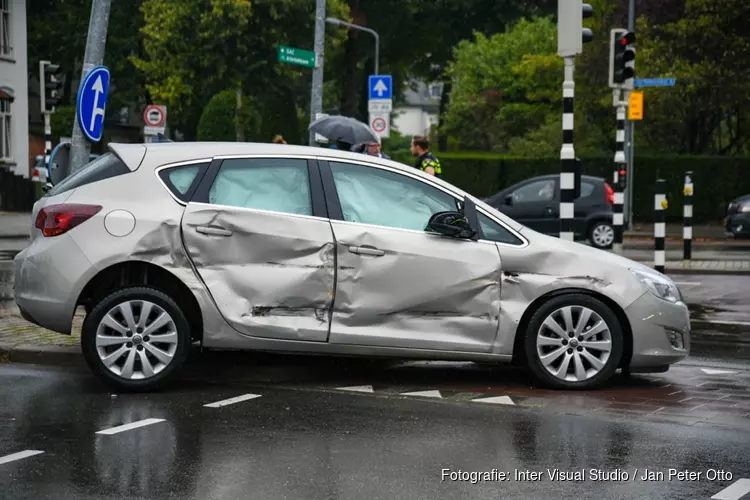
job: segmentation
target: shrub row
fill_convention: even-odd
[[[694,223],[715,223],[723,218],[727,203],[738,196],[750,193],[750,158],[731,157],[675,156],[637,156],[634,164],[633,194],[634,220],[646,222],[653,221],[655,181],[660,178],[666,181],[667,198],[669,203],[666,216],[669,221],[682,221],[684,176],[687,171],[693,171],[694,193],[693,197]],[[444,178],[456,186],[478,197],[486,197],[527,178],[560,172],[560,160],[556,158],[522,158],[482,153],[440,153],[439,157],[442,165]],[[611,184],[614,165],[611,157],[582,157],[584,174],[605,178]],[[392,156],[394,160],[410,165],[414,163],[408,151],[396,151]]]

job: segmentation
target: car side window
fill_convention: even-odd
[[[433,214],[443,211],[457,211],[456,198],[432,186],[407,176],[372,167],[354,164],[329,162],[345,221],[423,231]]]
[[[209,167],[209,162],[205,162],[194,164],[177,166],[164,169],[158,172],[160,177],[168,189],[179,199],[183,201],[189,201],[188,196],[189,192],[197,183],[199,174]]]
[[[555,181],[552,179],[543,179],[541,180],[533,181],[515,190],[512,194],[514,203],[523,203],[545,201],[550,201],[554,199],[555,193]]]
[[[590,182],[586,181],[581,181],[581,188],[580,197],[583,198],[587,197],[592,195],[595,188],[594,184]]]
[[[254,158],[224,160],[209,191],[208,199],[209,203],[238,207],[302,215],[312,215],[312,206],[307,165],[306,159]]]
[[[492,220],[488,217],[481,213],[478,213],[478,219],[482,230],[483,236],[485,240],[514,245],[520,245],[524,243],[506,228]]]

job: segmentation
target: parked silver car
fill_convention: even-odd
[[[91,370],[119,388],[150,389],[162,384],[179,372],[193,343],[220,349],[235,349],[523,363],[541,384],[559,388],[591,388],[605,383],[619,367],[627,371],[664,371],[690,353],[689,313],[675,284],[668,277],[620,256],[534,232],[447,183],[394,161],[333,150],[270,144],[222,143],[111,144],[110,151],[51,189],[35,206],[31,245],[15,257],[15,297],[24,318],[57,332],[69,335],[75,308],[83,304],[87,312],[82,331],[82,349]]]

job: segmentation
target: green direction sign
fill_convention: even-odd
[[[284,46],[279,46],[278,51],[278,62],[293,64],[308,67],[315,67],[316,60],[316,56],[315,52]]]

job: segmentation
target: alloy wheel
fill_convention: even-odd
[[[548,315],[537,332],[536,343],[537,356],[545,370],[554,377],[562,381],[571,382],[583,382],[597,375],[607,365],[612,349],[612,336],[609,326],[601,316],[588,307],[571,305],[560,308]]]
[[[162,371],[174,360],[179,339],[174,319],[163,308],[151,302],[142,300],[130,300],[116,305],[103,316],[97,327],[95,342],[97,354],[103,366],[119,377],[130,380],[140,380],[150,378]]]

